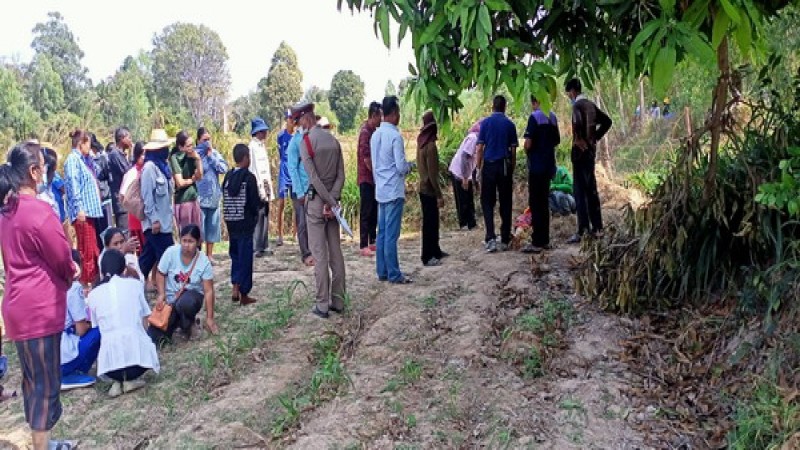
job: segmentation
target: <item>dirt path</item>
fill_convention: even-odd
[[[165,370],[142,395],[111,400],[99,389],[66,394],[64,422],[57,431],[86,436],[87,448],[286,448],[306,449],[355,448],[586,448],[609,449],[646,448],[644,437],[635,431],[629,400],[623,393],[631,380],[627,368],[616,356],[629,332],[624,319],[602,313],[573,294],[570,266],[579,249],[562,245],[543,260],[512,252],[487,255],[481,249],[482,231],[443,233],[442,248],[452,254],[440,268],[422,268],[418,258],[418,238],[412,236],[401,241],[401,265],[417,282],[401,287],[376,281],[373,260],[357,257],[354,243],[346,243],[350,313],[324,321],[308,313],[310,299],[293,300],[294,315],[269,338],[232,356],[224,365],[226,338],[178,344],[161,355]],[[314,348],[321,339],[336,334],[344,344],[339,353],[349,382],[331,396],[313,404],[300,403],[292,424],[276,432],[275,423],[288,412],[280,403],[308,384],[315,370]],[[280,248],[274,257],[257,261],[256,292],[265,304],[274,301],[270,290],[298,280],[313,286],[313,271],[298,266],[293,245]],[[219,306],[223,331],[241,341],[247,336],[239,328],[274,313],[264,305],[248,310],[231,306],[227,300],[227,260],[217,266]],[[0,413],[0,433],[19,435],[23,428],[19,406]],[[217,362],[200,371],[208,356]],[[13,373],[8,385],[19,382]]]

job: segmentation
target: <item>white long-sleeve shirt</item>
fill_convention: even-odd
[[[274,197],[271,176],[271,169],[266,147],[263,142],[253,137],[249,144],[250,154],[250,166],[249,170],[255,175],[257,181],[259,196],[262,201],[271,201]]]

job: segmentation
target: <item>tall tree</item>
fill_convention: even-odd
[[[328,91],[324,90],[316,85],[313,85],[307,89],[303,97],[303,99],[310,102],[317,103],[323,102],[328,100]]]
[[[0,131],[9,130],[11,135],[18,140],[31,136],[38,126],[40,121],[38,114],[29,106],[24,94],[23,86],[14,70],[7,67],[0,66]]]
[[[386,85],[384,94],[387,96],[396,96],[397,94],[397,90],[394,84],[391,80],[388,80]]]
[[[331,108],[335,113],[340,123],[340,129],[344,132],[353,129],[358,112],[363,105],[365,94],[365,89],[364,84],[360,77],[350,70],[341,70],[334,75],[331,84],[331,88],[328,96]]]
[[[31,45],[37,55],[49,56],[52,67],[61,78],[65,100],[70,111],[78,113],[81,106],[81,96],[90,83],[87,74],[87,70],[81,62],[84,54],[61,14],[57,12],[49,12],[47,22],[37,23],[33,29],[34,36]]]
[[[26,76],[28,83],[28,96],[34,108],[38,111],[42,118],[46,120],[53,115],[64,109],[65,104],[64,91],[61,78],[54,68],[50,57],[44,54],[37,54],[28,68]]]
[[[105,91],[105,97],[108,104],[107,120],[110,127],[124,126],[128,127],[135,138],[143,138],[151,127],[151,105],[148,95],[148,80],[144,75],[137,64],[131,62],[134,58],[128,57],[123,65],[107,83]]]
[[[231,104],[229,109],[230,113],[230,117],[233,121],[232,126],[233,131],[238,134],[242,134],[248,131],[251,119],[260,114],[261,114],[260,95],[258,91],[253,91],[238,98]]]
[[[206,26],[182,23],[175,23],[168,26],[153,39],[152,70],[156,94],[173,113],[179,114],[183,108],[188,108],[192,119],[198,124],[203,123],[208,118],[220,123],[230,84],[230,77],[227,66],[228,56],[227,51],[218,34]]]
[[[301,99],[303,92],[301,85],[303,76],[299,68],[295,51],[285,42],[281,42],[271,60],[271,64],[267,76],[261,79],[257,86],[262,106],[262,116],[270,126],[277,127],[282,122],[282,118],[287,108]]]

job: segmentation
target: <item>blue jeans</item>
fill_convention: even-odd
[[[98,356],[101,340],[101,336],[98,328],[90,328],[80,339],[78,347],[78,354],[75,359],[61,365],[61,369],[62,377],[69,375],[75,372],[79,372],[84,374],[88,373]]]
[[[229,237],[229,254],[231,258],[231,283],[239,286],[239,292],[245,296],[251,291],[253,283],[253,248],[254,250],[253,234],[245,236],[235,237]]]
[[[403,210],[405,199],[400,198],[384,203],[379,203],[378,208],[378,227],[376,243],[376,255],[377,275],[380,280],[387,280],[391,282],[397,282],[403,279],[404,276],[400,270],[398,255],[398,242],[400,235]]]

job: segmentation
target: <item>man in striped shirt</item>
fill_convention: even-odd
[[[99,272],[96,264],[99,253],[96,237],[97,220],[103,217],[103,213],[97,177],[97,168],[91,155],[91,142],[89,134],[81,130],[75,130],[71,135],[73,149],[65,161],[64,170],[66,186],[66,203],[68,216],[75,230],[82,262],[80,281],[85,285],[95,282]]]

